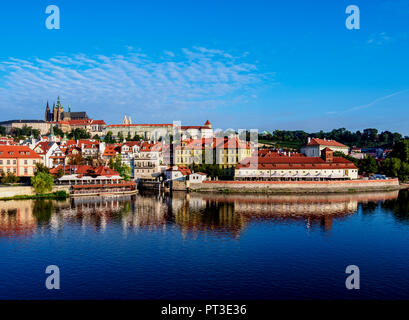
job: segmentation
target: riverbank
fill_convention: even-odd
[[[335,193],[349,193],[373,191],[391,191],[409,188],[407,184],[400,185],[398,179],[389,179],[385,180],[361,180],[339,181],[205,181],[201,183],[191,183],[188,189],[192,192],[231,193],[253,193],[296,194],[301,194],[310,193],[314,194]]]
[[[37,199],[62,199],[70,197],[96,196],[123,195],[128,195],[137,194],[138,192],[135,184],[125,183],[127,184],[119,184],[111,185],[116,188],[112,188],[110,184],[105,186],[103,185],[80,185],[76,186],[62,185],[55,185],[50,193],[39,195],[36,194],[33,187],[29,186],[0,186],[0,200],[14,200]],[[130,184],[131,188],[128,188]],[[120,187],[124,186],[124,188]]]
[[[0,197],[0,201],[19,200],[26,200],[35,199],[33,200],[42,199],[49,199],[60,200],[58,199],[64,200],[68,198],[70,196],[64,191],[56,191],[56,192],[44,194],[21,195],[16,195],[9,197]]]

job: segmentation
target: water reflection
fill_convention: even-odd
[[[0,237],[28,236],[33,233],[48,230],[59,232],[68,224],[77,226],[85,231],[89,229],[102,232],[111,226],[122,227],[123,233],[136,232],[140,229],[149,230],[165,231],[169,228],[178,228],[184,236],[205,233],[224,236],[237,237],[251,221],[268,220],[278,223],[290,223],[302,220],[307,228],[318,226],[326,231],[330,230],[335,220],[356,213],[360,204],[363,213],[370,214],[379,206],[393,213],[398,221],[409,223],[409,196],[407,190],[401,191],[353,194],[311,195],[232,195],[175,193],[171,196],[149,194],[133,196],[103,197],[89,197],[73,198],[62,201],[44,200],[0,201]]]

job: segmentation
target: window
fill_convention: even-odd
[[[27,165],[28,163],[28,161],[26,160],[24,160],[24,164]]]
[[[17,161],[15,160],[13,160],[13,164],[16,164]]]
[[[10,164],[10,160],[7,160],[7,164],[9,165]]]
[[[3,160],[0,160],[0,164],[2,165],[3,164]]]

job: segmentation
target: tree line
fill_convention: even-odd
[[[384,131],[380,132],[376,129],[372,128],[364,129],[361,133],[361,131],[352,132],[344,128],[340,128],[327,132],[321,131],[313,133],[308,133],[301,130],[287,131],[289,130],[275,130],[271,133],[267,132],[259,135],[259,139],[278,143],[287,142],[297,145],[299,147],[304,144],[307,143],[308,137],[314,138],[335,140],[350,147],[390,147],[402,140],[403,137],[400,133],[388,131]]]

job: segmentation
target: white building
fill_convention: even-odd
[[[205,173],[200,172],[196,172],[189,175],[189,179],[190,183],[201,183],[208,180],[207,174]]]
[[[236,166],[235,171],[235,180],[244,181],[311,181],[344,180],[358,179],[358,168],[350,161],[342,157],[333,157],[333,151],[328,148],[321,151],[321,157],[290,156],[279,154],[269,154],[263,157],[254,157],[246,159]]]
[[[334,140],[321,139],[315,138],[308,138],[308,141],[306,145],[305,145],[301,148],[301,152],[308,157],[320,157],[321,155],[321,151],[326,148],[330,148],[332,151],[337,152],[341,152],[348,156],[349,148],[349,147]]]

